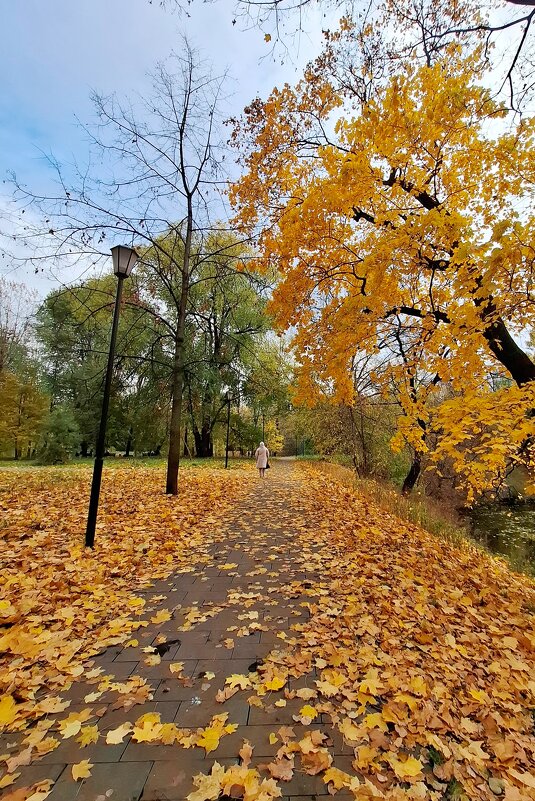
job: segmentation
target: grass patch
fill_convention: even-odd
[[[0,469],[23,470],[29,469],[33,470],[38,469],[47,470],[54,469],[63,469],[75,467],[93,467],[94,458],[75,458],[65,464],[49,465],[40,465],[37,461],[29,460],[0,459]],[[161,457],[129,458],[109,456],[104,461],[104,469],[147,468],[161,469],[166,466],[167,462],[166,458]],[[224,468],[225,461],[224,457],[206,458],[191,458],[183,457],[180,462],[180,469],[199,468],[213,469],[218,468]],[[233,457],[228,460],[229,469],[241,469],[253,466],[253,460],[246,457]]]

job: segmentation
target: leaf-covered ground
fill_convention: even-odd
[[[34,700],[46,692],[61,690],[82,673],[82,663],[90,656],[122,641],[139,627],[143,614],[143,601],[134,594],[156,578],[191,570],[193,563],[206,561],[209,544],[228,516],[235,502],[243,495],[244,483],[238,471],[186,470],[181,473],[181,494],[177,499],[162,494],[164,479],[161,469],[125,468],[104,476],[94,550],[84,548],[84,540],[91,473],[89,468],[0,470],[1,599],[0,604],[0,692],[5,693],[0,705],[0,722],[19,729],[41,713]]]
[[[514,801],[535,798],[534,585],[474,548],[454,548],[402,522],[305,467],[291,469],[276,463],[263,484],[249,473],[186,474],[182,499],[171,501],[160,494],[161,476],[151,470],[108,487],[96,554],[87,556],[79,546],[87,494],[87,475],[79,473],[52,484],[36,470],[21,493],[13,482],[1,495],[7,521],[3,530],[4,615],[1,720],[14,733],[4,755],[6,799],[120,799],[124,778],[106,788],[105,759],[129,770],[130,798],[204,801],[234,797],[252,801],[334,794],[341,798],[430,799],[504,799]],[[34,785],[25,780],[25,766],[42,758],[58,771]],[[113,662],[95,660],[67,693],[58,692],[82,672],[81,660],[114,643]],[[124,681],[112,676],[125,658],[140,661]],[[148,579],[179,572],[175,578],[147,595]],[[179,781],[175,772],[184,754],[192,771]]]

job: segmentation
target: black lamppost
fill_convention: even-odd
[[[229,446],[230,424],[231,397],[229,390],[226,394],[227,408],[227,416],[226,439],[225,464],[225,469],[229,468],[228,467],[228,458]]]
[[[263,411],[262,413],[262,441],[266,440],[265,439],[265,416]]]
[[[138,258],[136,251],[126,246],[117,245],[111,249],[114,273],[118,279],[106,375],[104,389],[100,424],[96,448],[85,541],[85,546],[93,548],[94,540],[104,456],[106,428],[113,369],[115,347],[118,325],[123,282],[130,274]]]

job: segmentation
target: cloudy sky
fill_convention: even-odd
[[[0,96],[0,174],[4,180],[9,171],[14,171],[20,181],[33,189],[46,191],[54,177],[43,155],[52,153],[61,162],[85,162],[89,144],[76,122],[90,123],[93,117],[89,95],[94,90],[102,94],[142,95],[149,84],[147,76],[157,63],[179,49],[181,31],[213,63],[216,70],[230,69],[228,114],[237,114],[249,100],[258,94],[265,96],[275,84],[295,79],[297,69],[318,49],[323,21],[319,12],[312,12],[306,23],[309,34],[301,36],[281,61],[282,52],[275,61],[271,53],[271,45],[264,41],[264,33],[256,28],[247,30],[240,19],[233,26],[234,6],[233,0],[215,0],[212,4],[194,0],[186,15],[173,13],[145,0],[0,0],[0,16],[3,32],[0,65],[2,92]],[[22,267],[11,278],[35,284],[41,293],[51,286]],[[8,207],[9,185],[5,182],[0,188],[0,213]],[[3,264],[0,269],[6,272],[11,266]]]

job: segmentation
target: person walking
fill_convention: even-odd
[[[260,478],[264,478],[265,470],[269,465],[268,458],[269,460],[269,451],[265,445],[264,442],[260,442],[259,446],[255,453],[256,462],[256,466],[258,469]]]

